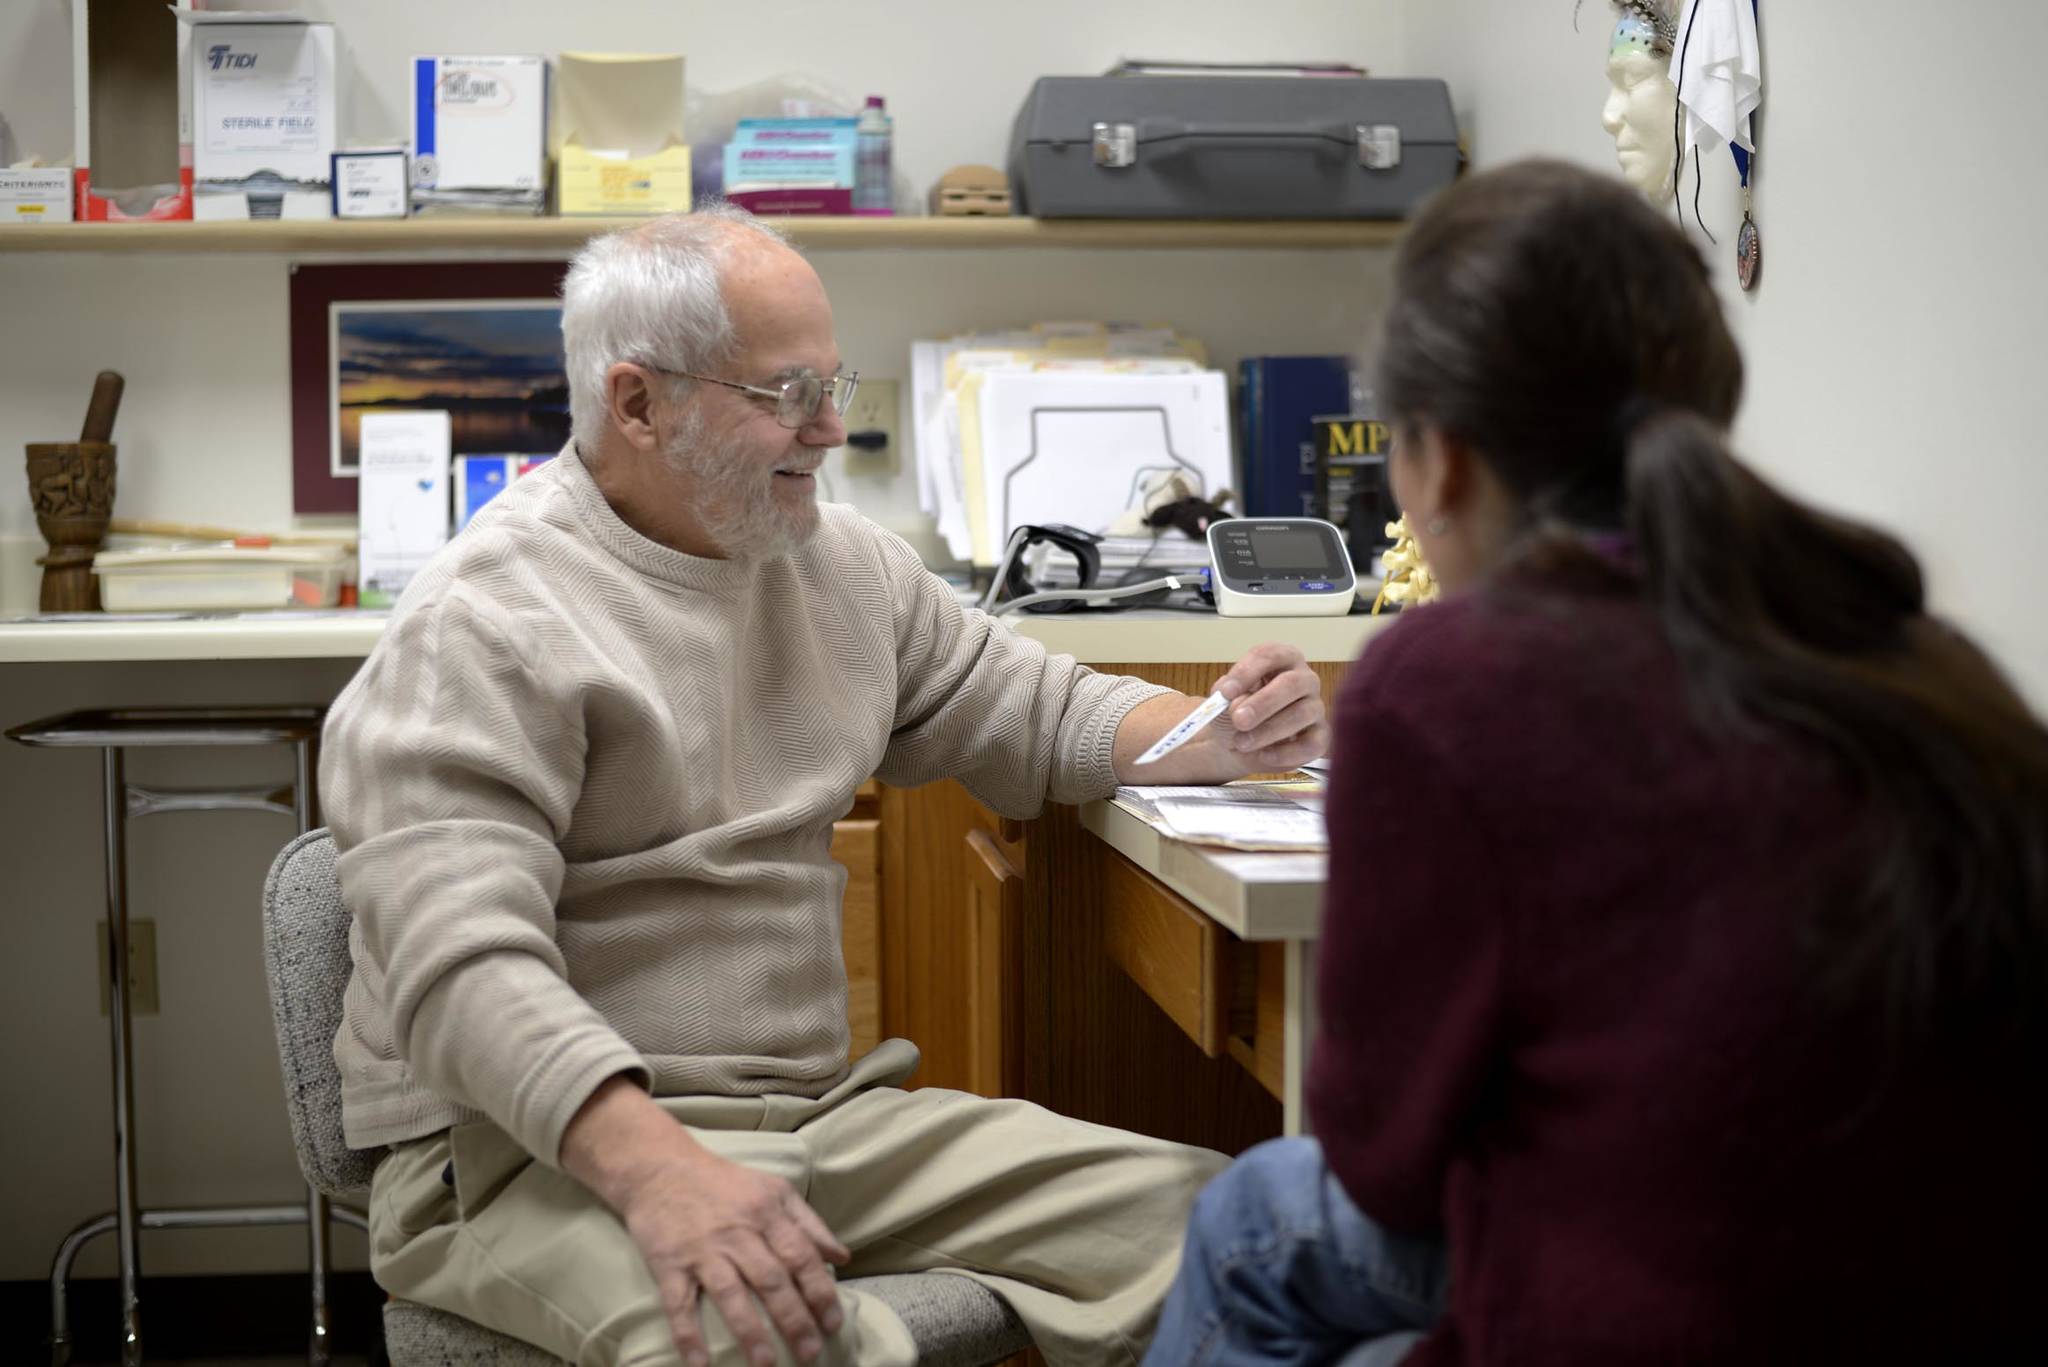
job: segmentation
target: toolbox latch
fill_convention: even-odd
[[[1358,124],[1356,128],[1358,161],[1361,166],[1370,170],[1391,170],[1399,167],[1402,155],[1400,128],[1394,125],[1372,125]]]
[[[1128,123],[1115,123],[1096,122],[1092,130],[1093,159],[1096,165],[1109,168],[1123,168],[1135,164],[1138,143],[1136,126]]]

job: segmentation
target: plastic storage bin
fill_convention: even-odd
[[[247,547],[225,543],[101,552],[93,567],[100,580],[102,605],[105,611],[229,611],[333,607],[338,601],[347,565],[347,553],[341,546]]]

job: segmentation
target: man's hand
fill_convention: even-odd
[[[1233,701],[1224,716],[1199,736],[1153,764],[1137,767],[1133,761],[1200,703],[1178,694],[1154,698],[1132,709],[1118,729],[1114,750],[1114,769],[1119,783],[1164,785],[1220,782],[1254,773],[1285,771],[1321,756],[1328,748],[1331,733],[1325,721],[1320,682],[1298,647],[1269,642],[1253,648],[1211,687]]]
[[[700,1294],[708,1294],[754,1365],[771,1367],[776,1357],[770,1330],[753,1301],[758,1296],[774,1327],[800,1361],[813,1361],[842,1322],[836,1286],[826,1262],[844,1265],[851,1255],[787,1182],[721,1158],[707,1150],[628,1078],[618,1076],[605,1082],[569,1123],[560,1152],[561,1165],[619,1213],[650,1270],[661,1295],[678,1352],[689,1367],[706,1367],[710,1360],[698,1312]]]

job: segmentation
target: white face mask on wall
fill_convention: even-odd
[[[1646,0],[1621,5],[1622,13],[1612,39],[1607,69],[1611,90],[1602,112],[1603,125],[1615,140],[1622,176],[1654,201],[1661,202],[1671,197],[1676,163],[1675,134],[1677,90],[1669,74],[1672,52],[1670,38],[1675,19],[1664,0]]]

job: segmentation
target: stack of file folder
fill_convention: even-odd
[[[1188,488],[1210,499],[1231,486],[1233,465],[1227,377],[1208,367],[1203,345],[1168,326],[1085,322],[1054,323],[912,343],[912,370],[919,498],[954,557],[977,566],[994,566],[1015,526],[1058,522],[1098,534],[1139,532],[1139,546],[1120,541],[1105,547],[1105,571],[1117,564],[1159,566],[1162,572],[1206,563],[1206,551],[1180,545],[1163,561],[1142,528],[1129,519],[1151,489],[1176,473]]]

